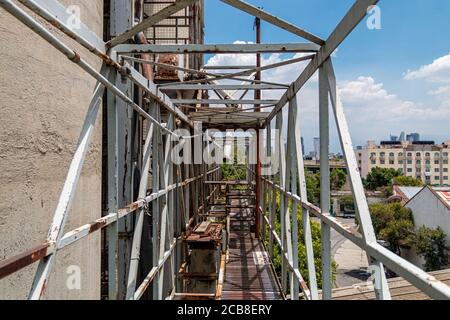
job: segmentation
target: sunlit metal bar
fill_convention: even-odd
[[[254,6],[243,1],[237,0],[220,0],[223,2],[238,9],[272,24],[276,26],[306,39],[315,43],[321,45],[325,42],[321,38],[294,25],[273,15],[262,10]]]
[[[119,53],[144,53],[163,54],[167,53],[178,54],[190,54],[194,53],[215,54],[222,54],[241,53],[245,54],[252,53],[290,53],[305,52],[317,52],[320,47],[316,44],[302,43],[286,43],[284,44],[200,44],[160,45],[148,44],[144,45],[130,44],[124,44],[115,46],[114,49]]]
[[[272,85],[262,84],[238,84],[234,85],[228,84],[183,84],[179,85],[173,85],[165,86],[161,87],[161,90],[218,90],[216,89],[223,90],[283,90],[287,89],[283,86]]]
[[[147,29],[161,21],[169,17],[175,13],[192,4],[198,0],[179,0],[177,1],[151,16],[147,18],[137,25],[107,42],[107,47],[112,47],[122,43],[131,38],[136,34]]]
[[[245,66],[246,65],[238,66],[240,65],[232,66],[233,65],[227,66],[214,66],[210,65],[210,66],[207,65],[202,68],[205,70],[240,70],[253,69],[257,67],[253,65],[249,65]]]
[[[358,24],[365,16],[367,13],[367,8],[372,5],[376,5],[379,0],[357,0],[354,4],[327,39],[325,44],[320,49],[318,53],[303,71],[300,75],[291,85],[289,90],[283,95],[278,103],[266,120],[266,124],[275,117],[279,110],[283,108],[287,104],[291,97],[297,93],[314,74],[327,58],[329,58],[336,49],[348,35]]]
[[[320,204],[322,212],[330,212],[330,197],[331,193],[330,186],[329,144],[329,121],[328,88],[326,75],[323,67],[319,67],[319,119],[320,141]],[[322,222],[321,223],[321,236],[322,270],[322,300],[331,300],[332,296],[332,268],[331,235],[330,226]]]
[[[237,100],[232,100],[226,99],[228,100],[216,99],[174,99],[173,98],[172,103],[177,104],[275,104],[279,101],[277,100],[253,100],[249,99]]]

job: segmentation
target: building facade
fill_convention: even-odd
[[[382,141],[379,145],[372,141],[368,141],[366,146],[355,150],[356,155],[361,176],[365,178],[370,171],[375,167],[398,169],[402,171],[405,175],[420,179],[425,183],[432,185],[450,185],[450,167],[449,163],[450,141],[445,141],[441,144],[436,144],[431,141],[416,141],[412,142],[408,141]]]
[[[423,188],[405,204],[405,207],[411,209],[416,230],[423,226],[434,229],[440,227],[445,232],[447,245],[450,244],[450,187],[431,187],[427,186]],[[403,257],[421,268],[422,268],[425,262],[423,258],[418,255],[412,247],[410,250],[405,250]]]

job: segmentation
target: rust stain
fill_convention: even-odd
[[[49,243],[44,243],[22,253],[5,260],[0,261],[0,279],[1,279],[24,268],[29,265],[43,258],[47,255],[47,251],[50,245]]]

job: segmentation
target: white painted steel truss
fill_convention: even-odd
[[[371,263],[379,267],[376,295],[378,299],[390,299],[383,264],[433,298],[450,299],[450,288],[377,243],[338,90],[330,55],[364,17],[369,6],[377,4],[378,0],[357,0],[329,37],[324,40],[294,25],[240,0],[221,0],[227,4],[310,41],[296,44],[212,45],[195,43],[184,45],[157,45],[125,43],[134,36],[184,8],[200,2],[193,0],[179,0],[157,13],[134,25],[133,17],[111,16],[116,37],[105,43],[83,24],[75,30],[66,24],[68,13],[57,0],[17,0],[36,14],[52,24],[101,59],[104,65],[98,72],[77,52],[73,50],[12,0],[0,0],[0,6],[52,45],[95,79],[97,83],[60,196],[46,242],[26,252],[0,262],[0,277],[5,277],[35,262],[39,262],[29,299],[43,299],[55,259],[56,252],[102,229],[106,230],[108,249],[108,299],[139,299],[143,298],[164,299],[180,289],[175,274],[183,259],[181,235],[208,210],[208,199],[215,196],[216,190],[206,195],[205,181],[220,180],[220,167],[209,166],[205,163],[174,165],[169,159],[172,143],[168,136],[180,137],[174,132],[178,128],[184,128],[197,135],[198,124],[189,118],[177,104],[195,105],[219,103],[226,105],[249,104],[259,105],[253,109],[262,108],[261,104],[276,105],[260,127],[267,129],[266,145],[259,136],[260,151],[265,150],[267,156],[277,155],[281,173],[262,177],[257,166],[249,169],[257,191],[257,215],[259,228],[255,233],[268,238],[268,252],[273,259],[275,244],[282,250],[282,288],[285,294],[289,292],[291,299],[319,299],[310,226],[310,213],[321,219],[322,255],[322,299],[332,299],[332,286],[330,228],[334,229],[366,252]],[[122,53],[212,53],[313,52],[310,57],[263,67],[248,66],[241,71],[226,75],[211,74],[203,70],[175,67],[171,67],[188,73],[203,75],[207,78],[158,86],[127,61],[140,64],[157,63],[133,57],[121,57]],[[105,90],[107,94],[108,124],[108,213],[99,219],[68,232],[63,231],[72,203],[97,116]],[[318,70],[319,77],[321,208],[312,205],[307,199],[305,175],[301,145],[301,130],[298,117],[297,93]],[[361,234],[350,231],[330,215],[329,140],[329,100],[331,105],[347,167],[361,228]],[[146,129],[140,162],[141,175],[137,200],[121,208],[118,191],[122,186],[118,178],[119,144],[121,124],[120,112],[129,107],[133,109]],[[269,83],[253,78],[257,72],[309,59],[309,64],[291,85]],[[138,282],[137,274],[141,259],[142,236],[146,216],[151,211],[152,241],[151,264],[142,282]],[[299,270],[297,229],[297,206],[302,209],[302,220],[306,250],[309,283],[305,282]],[[118,223],[126,219],[134,221],[132,247],[128,261],[121,261],[117,255],[121,245],[118,234],[124,228]],[[222,97],[218,100],[204,99],[170,99],[166,92],[172,90],[215,90]],[[243,99],[248,90],[276,90],[285,90],[280,100]],[[138,104],[125,89],[132,84],[147,95],[150,103]],[[272,122],[275,117],[275,129],[287,132],[287,145],[282,135],[278,135],[274,146],[270,143]],[[130,12],[131,1],[111,0],[112,5],[120,12]],[[275,223],[277,206],[276,197],[280,198],[280,234],[276,233]],[[241,84],[227,85],[214,82],[223,79],[241,80]],[[242,90],[245,94],[236,98],[224,90]],[[288,104],[288,122],[284,124],[282,110]],[[148,186],[150,171],[153,185]],[[246,75],[251,78],[239,78]]]

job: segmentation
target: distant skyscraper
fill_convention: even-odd
[[[302,152],[303,156],[305,156],[304,141],[303,137],[301,137],[301,144]]]
[[[393,135],[390,135],[390,141],[398,141],[398,137]]]
[[[319,137],[315,137],[313,140],[314,144],[314,151],[315,157],[318,161],[320,158],[320,139]]]
[[[420,137],[419,133],[411,133],[406,136],[406,140],[410,142],[420,141]]]
[[[398,141],[405,141],[405,133],[406,132],[402,131],[399,137]]]

